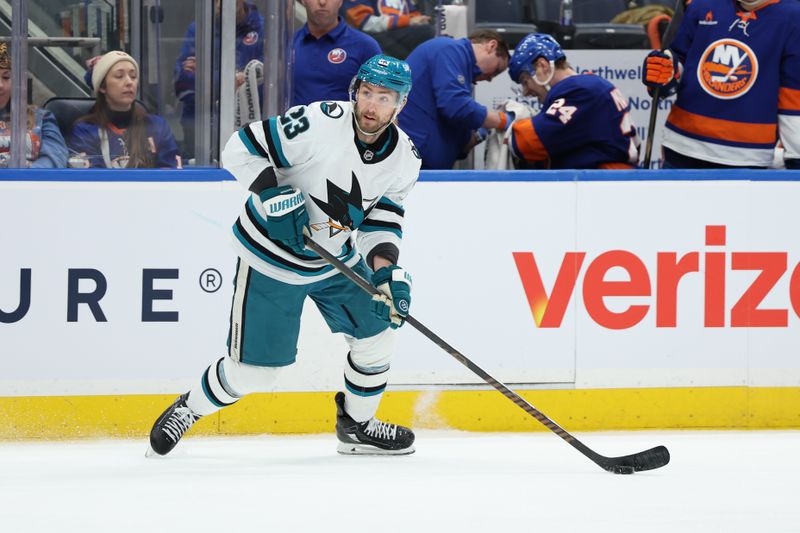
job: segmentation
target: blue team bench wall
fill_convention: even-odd
[[[421,171],[420,181],[443,182],[528,182],[603,181],[662,181],[666,180],[693,181],[731,180],[738,181],[800,181],[800,172],[788,170],[743,170],[562,170],[540,171],[531,170],[487,171]],[[0,181],[63,182],[211,182],[232,181],[233,177],[226,170],[213,168],[198,168],[200,169],[167,170],[144,169],[140,170],[102,169],[0,169]]]

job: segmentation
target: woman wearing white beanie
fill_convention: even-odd
[[[89,167],[102,168],[181,168],[181,163],[176,142],[168,124],[161,117],[147,113],[142,106],[136,104],[139,76],[139,66],[131,56],[121,51],[111,51],[101,57],[92,67],[91,80],[96,102],[88,114],[76,120],[68,142],[70,149],[84,157]]]

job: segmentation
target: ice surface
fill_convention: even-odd
[[[334,435],[186,438],[168,458],[145,459],[146,441],[0,442],[0,531],[12,533],[35,532],[294,532],[499,532],[503,531],[680,532],[800,532],[797,480],[800,473],[800,431],[653,432],[583,433],[576,436],[603,455],[627,455],[662,443],[672,451],[672,463],[662,469],[623,477],[605,472],[551,433],[517,434],[485,434],[444,431],[418,431],[416,455],[401,457],[352,457],[336,455]]]

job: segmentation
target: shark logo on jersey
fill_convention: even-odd
[[[329,227],[331,237],[343,231],[352,231],[358,228],[365,218],[365,214],[362,204],[362,197],[361,188],[356,175],[352,171],[352,178],[351,191],[348,193],[327,179],[327,203],[311,195],[309,196],[323,212],[328,215],[329,219],[326,223],[318,224],[312,224],[312,229],[319,230]]]

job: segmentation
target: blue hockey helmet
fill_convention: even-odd
[[[411,91],[412,83],[411,69],[407,62],[387,55],[380,54],[374,56],[361,65],[354,80],[351,90],[355,88],[355,81],[362,81],[393,90],[399,93],[398,103],[402,103]]]
[[[519,83],[520,76],[522,72],[528,72],[531,76],[535,76],[535,70],[534,63],[539,57],[543,57],[547,60],[553,62],[566,57],[566,55],[558,43],[551,35],[539,33],[531,33],[524,38],[517,46],[509,62],[509,74],[511,78],[515,83]]]

